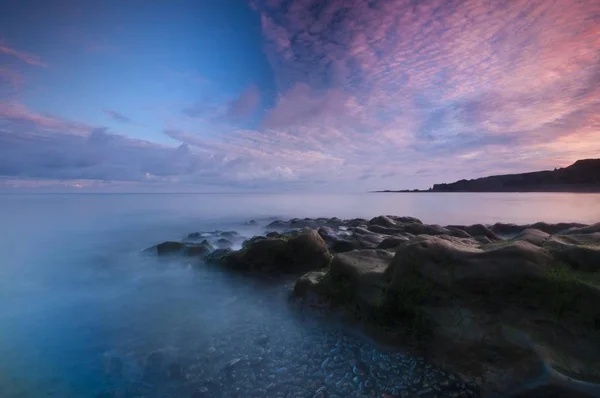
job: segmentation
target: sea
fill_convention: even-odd
[[[180,240],[191,232],[235,231],[245,237],[265,233],[264,226],[275,219],[314,217],[369,218],[383,214],[414,216],[425,222],[443,225],[506,222],[525,224],[539,221],[595,223],[600,221],[600,194],[555,193],[382,193],[336,194],[6,194],[0,195],[0,397],[187,397],[236,396],[311,397],[404,395],[435,396],[444,387],[450,396],[475,396],[474,388],[409,353],[382,346],[335,320],[299,311],[288,301],[290,283],[275,284],[176,259],[161,259],[143,254],[142,250],[165,240]]]

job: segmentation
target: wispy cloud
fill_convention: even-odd
[[[104,113],[111,117],[113,119],[119,122],[128,124],[132,122],[132,120],[128,117],[119,112],[112,110],[104,110]]]
[[[17,50],[6,45],[0,43],[0,55],[16,58],[25,63],[33,66],[42,67],[48,67],[48,65],[39,57],[33,54],[22,51]]]
[[[61,167],[49,166],[54,178],[125,179],[129,181],[216,182],[231,184],[348,184],[358,188],[428,187],[435,182],[500,173],[565,166],[581,157],[597,157],[600,152],[600,33],[600,5],[597,1],[541,0],[517,0],[506,2],[487,0],[285,0],[254,0],[253,5],[261,24],[265,55],[273,74],[274,90],[253,84],[227,97],[216,89],[208,95],[197,88],[209,84],[195,73],[171,73],[178,81],[195,82],[199,101],[173,106],[160,129],[181,146],[170,148],[139,141],[48,115],[39,115],[14,103],[0,104],[0,116],[15,131],[37,133],[26,144],[13,134],[4,144],[33,158],[43,153]],[[12,174],[39,179],[49,173],[13,158]],[[45,64],[33,55],[0,49],[0,53],[40,67]],[[125,123],[130,119],[112,109],[106,115]]]

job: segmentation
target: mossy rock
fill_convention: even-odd
[[[275,272],[275,273],[300,272],[325,268],[329,265],[332,257],[323,239],[313,229],[275,238],[255,237],[244,242],[242,250],[225,254],[217,260],[226,267],[239,270]]]

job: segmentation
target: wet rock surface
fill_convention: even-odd
[[[417,346],[428,362],[394,351],[385,353],[376,349],[363,339],[350,337],[340,328],[312,334],[316,348],[299,341],[281,341],[266,330],[251,338],[261,350],[258,356],[249,351],[228,360],[220,371],[194,393],[198,396],[214,396],[216,389],[240,396],[432,396],[467,396],[476,390],[456,381],[456,375],[487,392],[501,393],[537,379],[545,368],[574,379],[596,383],[600,381],[600,307],[594,304],[600,302],[599,275],[600,227],[569,223],[520,225],[508,224],[452,226],[429,225],[411,217],[388,216],[368,220],[331,218],[276,220],[265,226],[264,235],[245,240],[240,250],[216,249],[200,257],[230,269],[266,273],[311,271],[296,280],[292,296],[302,299],[295,305],[307,305],[317,312],[332,308],[352,315],[380,335],[390,336],[410,347]],[[172,242],[165,242],[167,252],[185,253]],[[445,373],[431,365],[435,363],[453,374]],[[282,344],[269,352],[262,352],[278,342]],[[306,387],[296,390],[285,389],[290,385]],[[202,233],[183,241],[203,238]],[[220,234],[213,234],[214,239],[226,239]],[[371,349],[371,360],[363,353]],[[427,376],[429,368],[435,376]]]

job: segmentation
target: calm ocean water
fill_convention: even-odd
[[[318,326],[297,322],[278,300],[271,300],[273,292],[237,277],[210,270],[199,270],[139,255],[142,249],[167,239],[179,239],[193,231],[236,230],[248,237],[260,232],[260,228],[243,225],[252,218],[265,225],[270,218],[314,217],[367,218],[382,214],[408,215],[417,217],[428,223],[451,224],[492,223],[498,221],[519,223],[572,221],[591,223],[600,221],[600,195],[528,193],[512,194],[423,194],[287,195],[104,194],[42,195],[0,195],[0,397],[86,397],[105,392],[111,396],[126,396],[133,381],[148,389],[145,396],[180,396],[175,392],[169,395],[162,390],[181,391],[182,385],[170,381],[157,385],[144,380],[149,354],[158,350],[177,363],[189,361],[190,355],[219,344],[236,344],[238,350],[252,349],[252,333],[266,333],[280,345],[295,344],[292,337],[306,338],[310,333],[319,334]],[[231,360],[226,349],[220,360]],[[239,334],[249,329],[247,342]]]

